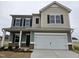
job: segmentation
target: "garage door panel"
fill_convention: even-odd
[[[49,46],[49,44],[48,40],[43,37],[40,36],[38,39],[37,36],[35,42],[39,42],[37,43],[36,43],[34,48],[35,48],[39,49],[37,48],[42,49],[44,48],[45,49],[51,48]]]
[[[58,33],[56,34],[55,32],[55,36],[53,32],[53,35],[49,33],[46,34],[46,32],[44,36],[44,32],[42,35],[42,33],[38,34],[40,33],[35,33],[34,37],[35,43],[35,44],[34,48],[37,49],[68,49],[67,40],[67,36],[68,35],[64,34],[59,35]],[[57,36],[57,34],[58,34],[58,35]]]

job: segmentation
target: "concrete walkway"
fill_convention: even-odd
[[[79,54],[76,53],[72,51],[66,50],[34,50],[31,56],[31,58],[79,58]]]

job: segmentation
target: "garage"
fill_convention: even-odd
[[[68,40],[67,42],[68,38],[67,40],[67,34],[65,33],[34,33],[34,40],[35,44],[34,45],[34,49],[68,49]]]

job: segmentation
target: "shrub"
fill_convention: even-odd
[[[8,48],[8,50],[13,50],[12,45],[13,44],[9,43]]]
[[[4,46],[2,47],[0,48],[3,49],[6,47]]]
[[[1,51],[3,51],[5,47],[6,46],[4,46],[0,48]]]
[[[19,49],[19,46],[17,45],[16,44],[15,49]]]

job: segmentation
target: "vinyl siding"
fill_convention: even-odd
[[[40,27],[40,16],[33,16],[32,20],[33,18],[32,22],[32,26],[33,28],[37,28]],[[39,18],[39,24],[36,24],[36,18]]]
[[[30,36],[31,34],[30,38],[30,42],[34,42],[34,32],[31,32]]]
[[[47,28],[55,28],[53,27],[58,28],[70,28],[69,20],[69,16],[68,12],[64,9],[60,7],[50,7],[42,12],[41,13],[41,27],[44,28],[44,27]],[[47,21],[47,15],[53,15],[51,14],[63,15],[63,19],[64,23],[62,24],[48,24]]]

